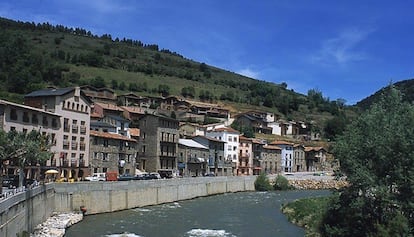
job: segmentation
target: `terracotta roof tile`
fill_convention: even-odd
[[[123,141],[138,142],[134,139],[128,138],[128,137],[117,134],[108,133],[106,132],[102,132],[91,130],[90,133],[91,136],[101,137],[110,139],[125,140]]]

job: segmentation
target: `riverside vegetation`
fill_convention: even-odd
[[[348,184],[335,192],[330,198],[303,199],[283,206],[282,210],[292,222],[304,227],[308,236],[347,236],[377,236],[381,237],[398,236],[414,236],[414,142],[412,138],[414,134],[414,107],[411,103],[403,102],[401,93],[390,85],[384,92],[379,101],[347,128],[342,136],[338,138],[333,150],[335,156],[341,163],[339,174],[346,176]]]

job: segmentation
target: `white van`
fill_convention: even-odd
[[[94,173],[90,176],[85,177],[85,180],[88,181],[106,181],[106,173]]]

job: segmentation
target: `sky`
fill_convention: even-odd
[[[414,1],[356,0],[339,1],[325,0],[187,0],[9,0],[1,0],[0,5],[0,16],[11,19],[39,23],[47,22],[66,26],[83,28],[97,35],[111,34],[112,38],[127,38],[141,41],[146,44],[158,44],[160,49],[168,49],[190,59],[260,80],[279,84],[283,82],[287,83],[289,89],[306,95],[309,90],[315,89],[331,100],[344,99],[346,103],[352,105],[391,83],[414,78],[413,66],[414,58]]]

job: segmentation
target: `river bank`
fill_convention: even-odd
[[[29,235],[32,237],[63,237],[65,234],[67,228],[79,222],[83,219],[83,215],[80,213],[55,213],[44,222],[36,226],[34,232]]]

